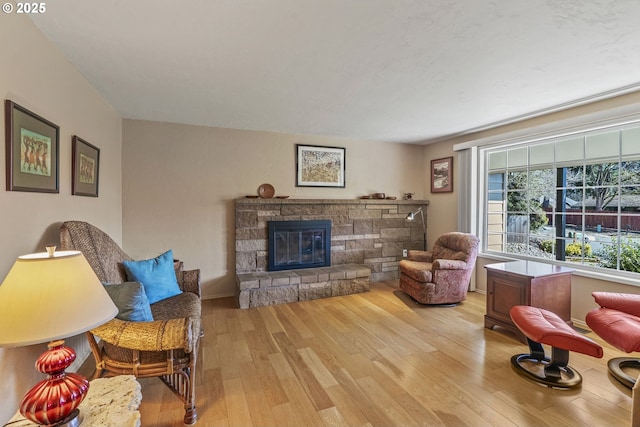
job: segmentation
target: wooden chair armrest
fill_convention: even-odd
[[[92,329],[91,333],[112,345],[133,350],[148,351],[162,351],[176,349],[182,349],[188,353],[194,350],[200,335],[200,319],[188,317],[183,318],[164,320],[158,320],[150,322],[133,322],[114,319],[96,328]]]

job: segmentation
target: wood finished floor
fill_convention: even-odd
[[[581,373],[584,380],[581,388],[574,391],[549,389],[518,376],[511,368],[510,358],[513,354],[526,352],[527,348],[508,333],[484,329],[485,295],[471,293],[463,304],[451,308],[421,306],[397,289],[397,281],[373,283],[369,293],[245,310],[236,309],[232,298],[203,301],[203,323],[205,330],[198,363],[197,388],[198,426],[564,426],[630,426],[631,394],[607,375],[606,360],[624,354],[613,349],[592,333],[587,334],[606,348],[603,360],[571,352],[569,364]],[[158,379],[143,379],[142,426],[182,426],[183,410],[181,402]]]

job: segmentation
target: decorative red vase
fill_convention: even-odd
[[[69,367],[76,357],[74,350],[64,346],[64,340],[49,342],[48,349],[37,360],[35,366],[40,372],[50,375],[47,379],[41,381],[25,394],[20,405],[20,412],[26,418],[35,423],[43,425],[53,425],[70,417],[84,399],[89,387],[89,381],[77,373],[66,373],[65,369]]]

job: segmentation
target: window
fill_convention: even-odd
[[[484,249],[488,252],[516,255],[523,258],[551,259],[589,268],[617,270],[640,273],[640,123],[631,124],[524,143],[485,148],[480,151],[484,160],[485,200]]]

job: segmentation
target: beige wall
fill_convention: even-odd
[[[417,199],[424,197],[424,183],[421,154],[424,147],[402,144],[375,143],[334,138],[224,129],[142,121],[124,120],[123,127],[123,237],[125,251],[135,258],[152,257],[171,247],[176,257],[183,260],[187,268],[200,268],[203,285],[203,293],[206,298],[233,295],[235,291],[234,224],[234,198],[255,195],[260,184],[269,183],[275,187],[276,194],[305,199],[318,198],[348,199],[380,191],[400,198],[404,192],[414,192]],[[312,188],[295,186],[295,143],[346,147],[346,188]]]
[[[42,251],[46,242],[58,243],[58,223],[68,219],[84,219],[99,225],[117,239],[121,237],[121,118],[46,39],[26,16],[13,14],[0,16],[0,39],[4,41],[0,58],[0,92],[3,100],[10,99],[60,126],[59,177],[59,194],[53,194],[4,191],[4,181],[0,193],[1,220],[0,225],[0,244],[2,256],[0,260],[0,280],[4,278],[18,255]],[[47,346],[43,344],[22,348],[0,350],[0,394],[2,401],[0,408],[0,421],[7,421],[14,413],[23,394],[42,377],[33,369],[36,358]],[[71,138],[74,133],[101,149],[100,198],[71,196]],[[67,340],[77,351],[81,360],[88,350],[85,338]],[[5,165],[5,149],[0,151],[0,164]],[[0,123],[0,134],[4,136],[4,118]]]

